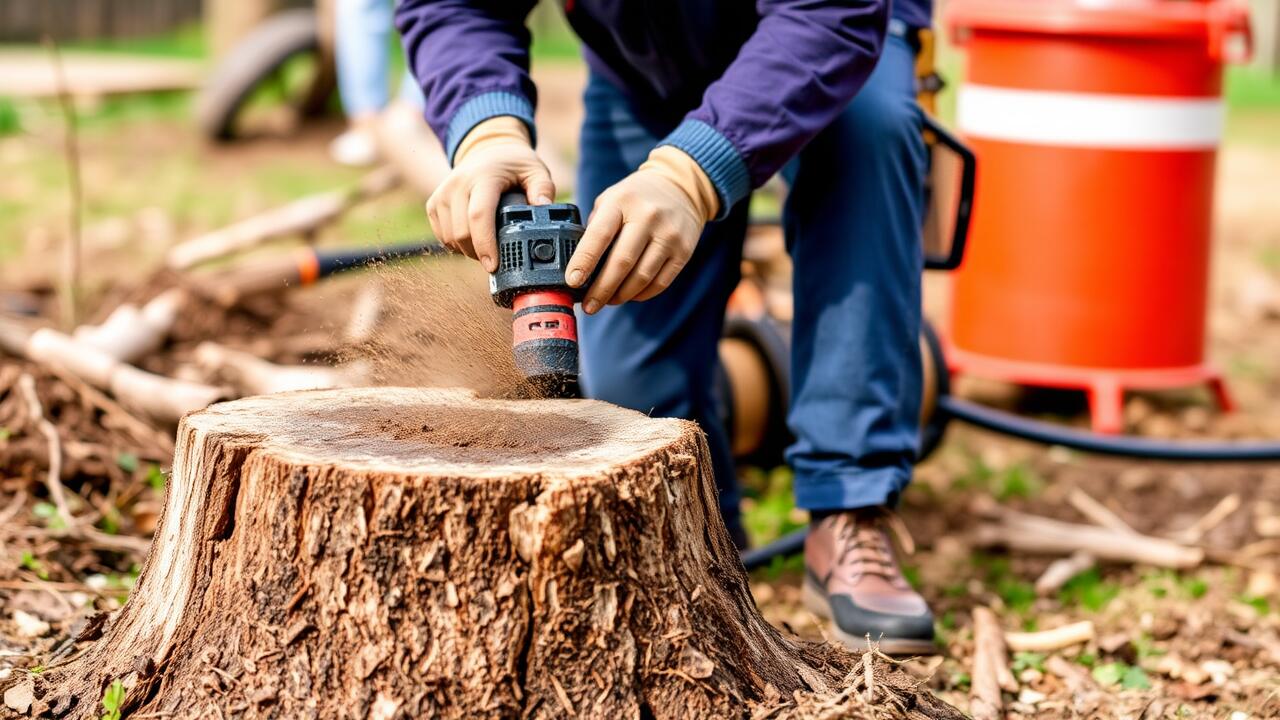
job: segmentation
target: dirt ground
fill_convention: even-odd
[[[990,606],[1008,631],[1043,630],[1086,619],[1096,624],[1094,639],[1059,651],[1010,654],[1019,689],[1005,695],[1010,718],[1280,718],[1280,466],[1167,464],[1100,458],[1025,443],[953,424],[941,450],[921,466],[901,509],[919,550],[907,560],[910,578],[933,603],[945,654],[909,663],[930,688],[961,709],[968,708],[972,666],[972,609]],[[57,663],[93,616],[124,604],[162,501],[172,440],[78,383],[13,359],[0,359],[0,682]],[[187,128],[165,120],[141,121],[84,136],[84,182],[90,204],[85,236],[89,318],[100,320],[118,301],[151,297],[176,279],[151,271],[164,249],[176,241],[299,194],[349,182],[356,173],[331,168],[323,151],[334,125],[309,130],[298,142],[267,141],[225,151],[203,146]],[[490,391],[493,338],[504,323],[467,265],[436,266],[436,289],[413,295],[419,264],[260,299],[230,312],[208,303],[186,313],[167,348],[141,362],[145,369],[224,383],[236,380],[198,368],[196,347],[207,339],[283,364],[365,361],[378,382],[462,384]],[[1280,215],[1274,204],[1280,181],[1280,146],[1230,139],[1221,157],[1211,328],[1213,358],[1224,368],[1241,410],[1221,416],[1201,390],[1136,396],[1125,407],[1130,431],[1155,437],[1280,438]],[[1195,527],[1210,560],[1187,571],[1109,564],[1079,574],[1062,589],[1041,598],[1032,585],[1053,558],[978,546],[979,509],[988,501],[1036,515],[1087,523],[1066,500],[1074,488],[1098,500],[1140,533],[1169,537]],[[0,242],[0,291],[9,309],[30,303],[46,319],[55,311],[49,296],[61,234],[57,172],[57,134],[50,131],[0,140],[5,167],[0,207],[23,207],[8,248]],[[318,237],[325,244],[407,239],[424,233],[417,199],[402,190],[367,204]],[[794,559],[755,573],[752,590],[767,619],[806,637],[822,637],[822,627],[799,603],[799,566]],[[745,469],[748,522],[758,543],[804,520],[789,504],[787,470]],[[101,532],[71,538],[46,488],[48,441],[31,418],[22,376],[31,375],[42,412],[59,430],[69,508]],[[998,403],[1080,424],[1084,415],[1080,398],[967,383],[961,391]],[[351,309],[371,282],[385,289],[385,328],[371,340],[352,341],[346,333]],[[578,76],[570,72],[544,105],[559,147],[572,147],[567,125]],[[482,328],[470,351],[455,348],[449,330],[459,324]],[[934,317],[945,307],[945,278],[929,278],[927,304]],[[436,326],[442,304],[453,325]]]

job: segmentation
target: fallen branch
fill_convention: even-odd
[[[99,350],[122,362],[133,363],[160,348],[168,337],[187,298],[186,292],[178,288],[173,288],[157,296],[140,308],[132,304],[120,305],[100,326],[87,325],[76,328],[73,335],[76,340]]]
[[[1197,566],[1204,560],[1205,554],[1201,548],[1189,547],[1168,540],[1137,534],[1125,533],[1102,527],[1065,522],[1018,512],[997,506],[991,510],[996,520],[978,526],[975,538],[978,545],[987,547],[1000,546],[1026,552],[1062,555],[1083,551],[1100,560],[1137,563],[1169,568],[1188,568]]]
[[[1018,686],[1009,668],[1006,648],[998,620],[989,608],[977,607],[973,609],[974,637],[974,650],[971,677],[971,701],[970,710],[974,720],[996,720],[1004,716],[1001,689],[1016,693]]]
[[[1133,534],[1139,534],[1131,526],[1111,510],[1101,503],[1077,487],[1071,489],[1068,495],[1068,502],[1078,511],[1088,519],[1099,525],[1120,533]]]
[[[1241,507],[1241,500],[1238,494],[1232,493],[1223,498],[1209,511],[1189,527],[1171,534],[1172,538],[1180,542],[1189,543],[1198,543],[1204,535],[1219,525],[1228,517]]]
[[[366,174],[354,187],[307,196],[187,241],[172,248],[167,255],[166,262],[169,267],[178,270],[186,270],[198,264],[226,256],[255,246],[272,239],[308,233],[335,220],[350,208],[365,200],[388,192],[399,184],[399,176],[393,168],[383,167]]]
[[[195,354],[196,362],[207,371],[228,375],[231,382],[246,395],[256,395],[292,391],[351,387],[359,383],[365,374],[364,369],[355,364],[340,368],[316,366],[288,366],[272,363],[249,353],[232,349],[212,342],[203,342],[197,348]]]
[[[1049,652],[1092,640],[1096,634],[1092,621],[1083,621],[1048,630],[1035,632],[1008,632],[1004,634],[1004,640],[1008,648],[1016,652]]]
[[[1059,590],[1074,577],[1096,565],[1096,559],[1088,553],[1083,551],[1078,551],[1066,558],[1058,559],[1051,563],[1037,580],[1035,584],[1035,588],[1038,595],[1045,596],[1051,595]]]
[[[48,471],[46,475],[46,486],[57,510],[58,515],[65,527],[70,528],[74,526],[75,520],[66,498],[64,486],[61,481],[62,463],[62,451],[61,442],[56,428],[45,416],[43,406],[36,391],[34,378],[29,373],[23,373],[17,382],[17,386],[22,394],[28,407],[28,417],[30,421],[46,439],[48,447]]]
[[[95,527],[82,523],[76,526],[64,528],[50,528],[28,527],[16,530],[8,534],[10,538],[30,540],[37,539],[52,539],[62,541],[70,540],[86,543],[98,549],[141,555],[145,555],[150,545],[150,539],[124,535],[113,535],[104,532]]]
[[[99,389],[107,391],[123,404],[138,409],[163,422],[175,422],[187,412],[205,407],[229,396],[226,389],[203,384],[179,380],[147,372],[121,362],[100,350],[78,342],[66,334],[47,328],[42,328],[30,333],[25,342],[21,340],[22,326],[0,320],[0,349],[50,368],[60,368]]]

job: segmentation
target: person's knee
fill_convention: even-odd
[[[837,121],[844,145],[852,151],[865,156],[867,149],[894,155],[904,152],[912,152],[923,143],[921,132],[922,120],[919,109],[913,99],[877,88],[868,87],[842,114]]]

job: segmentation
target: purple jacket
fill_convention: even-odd
[[[589,66],[625,90],[641,111],[676,127],[660,144],[677,146],[698,161],[720,194],[722,214],[770,177],[840,113],[869,76],[881,52],[889,20],[889,0],[756,0],[754,7],[744,0],[567,0],[567,18],[584,43]],[[523,22],[537,0],[401,0],[396,19],[410,66],[426,94],[426,119],[441,138],[450,160],[462,138],[480,121],[506,114],[524,120],[532,134],[536,90],[528,74],[530,35]],[[898,0],[894,26],[927,26],[931,0]]]

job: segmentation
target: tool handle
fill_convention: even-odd
[[[511,190],[502,194],[498,204],[497,211],[499,215],[509,207],[519,205],[528,205],[528,199],[524,192],[517,190]]]

